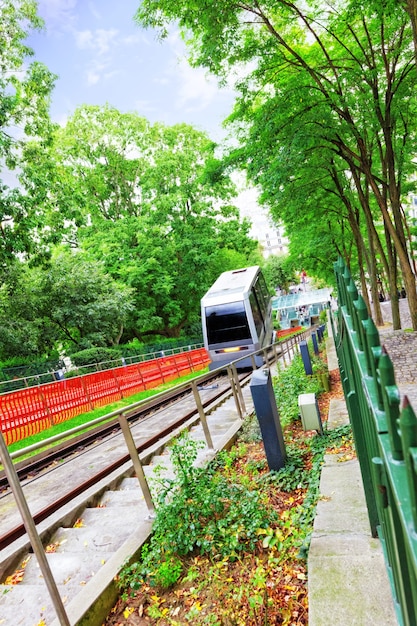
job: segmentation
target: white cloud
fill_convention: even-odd
[[[100,74],[94,70],[92,69],[88,69],[86,73],[87,84],[89,85],[93,85],[98,83],[100,79]]]
[[[45,20],[48,25],[48,32],[52,32],[58,30],[66,30],[74,24],[76,19],[75,11],[77,6],[77,0],[38,0],[38,12]]]
[[[132,45],[136,46],[140,44],[141,43],[146,43],[146,40],[143,35],[139,30],[138,33],[132,34],[134,35],[125,36],[120,40],[122,44],[129,46],[133,46]]]
[[[88,30],[78,31],[74,33],[77,48],[81,49],[92,48],[93,46],[93,35],[92,31]]]
[[[114,43],[119,32],[117,29],[111,29],[107,30],[103,29],[98,29],[94,31],[88,30],[78,31],[74,31],[74,35],[77,47],[80,49],[86,49],[93,50],[98,55],[102,55],[106,54]]]
[[[97,8],[96,4],[93,2],[88,2],[88,7],[91,14],[96,20],[100,20],[102,19],[102,15],[101,14]]]
[[[156,109],[154,105],[148,100],[142,100],[136,100],[134,103],[134,110],[140,111],[140,115],[142,115],[145,113],[151,113],[155,111]]]
[[[175,104],[176,108],[183,109],[188,112],[199,111],[207,109],[214,100],[218,97],[220,92],[229,98],[232,93],[232,89],[224,88],[220,89],[217,78],[209,75],[205,69],[201,68],[192,68],[186,59],[188,52],[178,30],[171,32],[166,41],[171,48],[176,59],[169,65],[168,74],[171,82],[175,82],[177,86]],[[160,77],[161,82],[164,79]]]
[[[177,75],[179,82],[178,94],[176,100],[176,107],[183,108],[189,111],[206,109],[218,94],[219,88],[216,80],[212,78],[208,78],[203,70],[192,68],[184,61],[179,64],[179,71]]]
[[[88,85],[92,85],[96,84],[101,80],[110,78],[118,72],[109,70],[109,64],[105,61],[100,61],[97,59],[93,59],[89,65],[85,69],[85,73]]]

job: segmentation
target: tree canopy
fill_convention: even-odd
[[[250,2],[208,1],[202,12],[195,0],[143,0],[135,17],[140,24],[157,28],[164,37],[169,23],[177,21],[190,47],[190,62],[206,67],[223,80],[234,71],[239,95],[234,111],[229,120],[239,140],[239,148],[233,150],[231,164],[247,168],[250,177],[263,190],[262,197],[276,219],[284,219],[294,251],[298,232],[302,231],[304,247],[314,266],[318,261],[329,263],[328,249],[343,254],[348,263],[358,268],[366,292],[366,276],[370,277],[373,301],[377,304],[376,289],[378,274],[382,273],[388,286],[393,309],[394,328],[399,326],[397,291],[400,275],[406,287],[413,325],[417,330],[417,299],[413,264],[410,260],[409,226],[402,204],[402,196],[414,172],[413,151],[416,135],[416,106],[415,99],[416,67],[412,48],[413,34],[409,13],[396,10],[395,3],[346,1],[333,6],[323,2],[273,1]]]
[[[184,124],[168,127],[161,124],[152,124],[133,113],[123,114],[111,107],[84,106],[77,109],[64,128],[57,129],[49,145],[32,144],[27,147],[21,180],[44,215],[52,230],[60,235],[69,246],[82,251],[91,261],[100,260],[105,271],[115,280],[129,287],[134,295],[134,307],[125,326],[124,338],[137,337],[141,339],[154,335],[177,338],[183,329],[198,319],[200,299],[215,277],[219,267],[227,267],[238,258],[244,266],[256,247],[256,242],[248,238],[249,222],[240,219],[238,209],[231,202],[235,193],[235,187],[215,156],[216,147],[206,134]]]
[[[34,53],[24,42],[30,30],[42,28],[43,23],[37,14],[37,3],[33,0],[3,0],[0,4],[0,21],[2,25],[0,35],[0,203],[0,268],[4,273],[9,263],[13,263],[15,255],[35,251],[40,243],[37,234],[38,228],[41,224],[38,213],[18,187],[13,172],[19,165],[21,152],[27,140],[47,141],[51,126],[49,115],[49,101],[55,78],[44,65],[36,61],[29,62]]]

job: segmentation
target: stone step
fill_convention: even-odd
[[[128,558],[138,550],[150,534],[152,525],[148,509],[138,479],[134,476],[124,479],[113,489],[103,492],[96,506],[87,506],[79,515],[78,520],[69,527],[61,527],[57,529],[47,543],[47,559],[71,624],[76,624],[83,614],[83,602],[91,602],[91,597],[102,597],[113,584],[114,578]],[[35,555],[33,553],[25,568],[22,582],[14,585],[0,585],[0,625],[35,626],[43,620],[47,626],[58,626],[56,614],[44,579]],[[219,449],[228,443],[226,439],[236,433],[240,425],[235,405],[233,401],[224,403],[221,414],[213,413],[210,417],[210,431],[212,435],[214,449]],[[142,466],[152,488],[151,480],[157,467],[164,467],[159,476],[174,478],[174,470],[171,462],[169,448],[165,448],[153,457],[150,464]],[[214,450],[210,450],[206,446],[198,452],[196,464],[204,464],[214,456]],[[200,423],[189,431],[192,437],[205,443],[204,431]],[[102,623],[103,615],[89,621],[91,626]],[[139,435],[147,437],[146,431],[142,428]]]

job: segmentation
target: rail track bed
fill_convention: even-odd
[[[119,420],[115,417],[109,421],[92,428],[85,432],[66,441],[57,444],[47,450],[14,464],[20,482],[31,480],[41,472],[53,468],[54,463],[61,463],[68,458],[81,453],[87,448],[99,444],[103,439],[120,434],[120,425]],[[126,418],[131,426],[138,421],[148,419],[156,412],[180,402],[190,394],[190,390],[179,390],[175,389],[164,393],[163,401],[157,396],[153,399],[148,400],[143,408],[138,408],[127,411]],[[202,401],[203,406],[213,401],[216,397],[225,391],[224,376],[217,375],[207,381],[204,385],[205,389],[211,388],[218,391],[211,394]],[[0,470],[0,504],[3,492],[8,488],[8,480],[4,470]],[[1,537],[0,539],[0,549],[2,549]],[[197,410],[194,405],[194,412]]]
[[[156,466],[171,475],[168,443],[185,428],[194,439],[205,442],[205,446],[200,450],[197,462],[202,465],[210,461],[218,451],[231,445],[240,429],[244,415],[254,412],[249,383],[252,372],[238,375],[229,371],[227,375],[213,381],[215,373],[203,375],[191,384],[187,394],[181,393],[177,399],[170,396],[166,405],[159,407],[151,401],[150,413],[129,413],[129,424],[120,420],[121,433],[116,423],[108,425],[110,432],[96,431],[90,442],[76,441],[77,451],[61,448],[52,463],[50,459],[40,459],[42,465],[35,468],[21,467],[20,485],[30,513],[29,529],[23,526],[21,508],[15,494],[3,487],[0,499],[0,625],[27,626],[97,626],[103,622],[119,595],[114,579],[124,564],[138,554],[152,530],[153,507],[148,492]],[[298,347],[298,340],[306,338],[307,333],[265,352],[267,367],[279,360],[291,359]]]
[[[12,493],[3,492],[0,501],[1,554],[0,567],[0,623],[27,626],[59,624],[100,624],[107,614],[116,591],[113,579],[125,561],[139,550],[151,531],[152,517],[130,458],[123,435],[113,429],[111,434],[97,440],[92,447],[87,446],[38,472],[35,478],[25,479],[23,483],[24,494],[46,552],[46,557],[67,617],[59,619],[37,560],[33,552]],[[151,478],[156,466],[162,465],[170,472],[169,452],[165,449],[170,440],[186,427],[194,438],[205,441],[205,435],[193,394],[191,393],[161,409],[152,408],[152,414],[135,421],[129,426],[147,478]],[[205,383],[198,389],[214,448],[206,446],[200,452],[198,463],[208,462],[215,453],[233,440],[242,422],[229,380],[225,377],[215,383]],[[249,386],[241,387],[246,410],[252,410]]]

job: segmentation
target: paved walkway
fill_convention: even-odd
[[[378,329],[379,331],[381,343],[385,348],[391,359],[394,365],[396,383],[399,389],[402,402],[406,394],[415,412],[417,413],[417,332],[411,332],[411,322],[408,307],[408,301],[402,298],[399,303],[400,305],[400,313],[402,326],[402,330],[392,330],[392,324],[391,307],[389,302],[381,303],[381,307],[385,326]]]
[[[392,594],[380,540],[371,538],[371,534],[358,460],[342,461],[336,456],[327,454],[322,471],[320,487],[321,498],[318,504],[308,561],[309,577],[309,626],[365,626],[377,624],[381,626],[396,626],[398,622],[392,598]],[[394,365],[395,377],[402,401],[406,395],[416,411],[417,407],[417,333],[407,331],[411,326],[407,300],[400,300],[400,311],[403,330],[393,331],[390,302],[381,303],[385,326],[379,329],[381,343],[386,349]],[[345,400],[332,400],[329,410],[328,429],[335,428],[349,422]],[[338,364],[330,327],[328,326],[330,336],[327,345],[329,370],[338,369]]]

